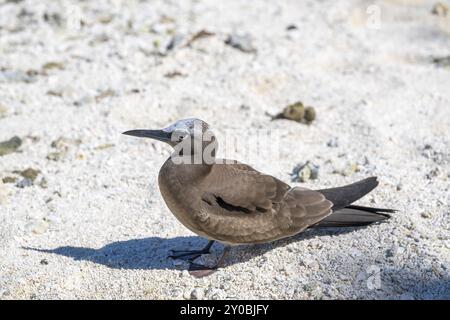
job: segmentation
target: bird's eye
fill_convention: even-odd
[[[180,142],[184,140],[189,134],[190,133],[185,130],[177,130],[173,132],[172,136],[172,140],[178,142]]]

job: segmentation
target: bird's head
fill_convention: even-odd
[[[210,157],[214,158],[217,150],[217,142],[213,133],[206,122],[196,118],[189,118],[180,120],[163,129],[152,130],[142,129],[131,130],[123,132],[123,134],[138,137],[150,138],[167,143],[175,149],[175,151],[172,155],[188,157],[196,155],[202,155],[202,161],[208,161],[203,157],[207,158]]]

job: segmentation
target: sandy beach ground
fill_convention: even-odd
[[[353,299],[450,299],[450,233],[449,229],[450,175],[450,60],[450,13],[443,6],[433,12],[436,1],[405,0],[363,1],[236,1],[4,1],[0,1],[0,141],[8,141],[0,152],[0,299]],[[125,130],[137,128],[160,128],[185,117],[198,117],[210,123],[222,144],[219,154],[245,162],[294,185],[317,188],[344,185],[376,174],[381,185],[358,203],[400,210],[388,222],[361,229],[309,231],[271,244],[234,247],[225,267],[209,277],[197,279],[189,275],[183,262],[166,258],[170,249],[201,247],[206,242],[182,226],[168,210],[159,193],[157,177],[160,166],[170,154],[169,147],[156,142],[120,135]],[[314,107],[318,118],[309,125],[288,120],[271,120],[270,116],[297,100]],[[302,183],[290,181],[294,166],[308,161],[319,167],[318,177]],[[215,244],[212,255],[201,259],[211,264],[223,248]],[[264,142],[254,151],[244,146],[249,138]]]

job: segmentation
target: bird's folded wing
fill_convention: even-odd
[[[326,199],[324,195],[316,191],[298,187],[296,187],[291,189],[285,198],[285,202],[289,207],[293,224],[300,230],[302,230],[311,225],[321,220],[330,214],[333,203]]]
[[[217,201],[239,208],[243,208],[249,211],[261,210],[263,211],[271,209],[273,205],[282,201],[290,186],[279,180],[269,175],[262,174],[251,167],[240,163],[234,164],[215,164],[212,169],[207,180],[207,188],[208,192],[204,194],[204,199],[208,202],[208,198],[215,197]]]

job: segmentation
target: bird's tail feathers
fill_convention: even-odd
[[[332,210],[337,211],[346,207],[364,196],[374,189],[378,184],[377,177],[370,177],[365,179],[345,186],[327,189],[317,190],[325,196],[327,200],[331,201],[333,204]]]
[[[342,209],[338,210],[316,224],[310,227],[313,228],[342,227],[354,227],[365,226],[374,223],[383,221],[390,218],[389,213],[393,213],[397,210],[389,209],[375,208],[362,206],[350,205]]]

